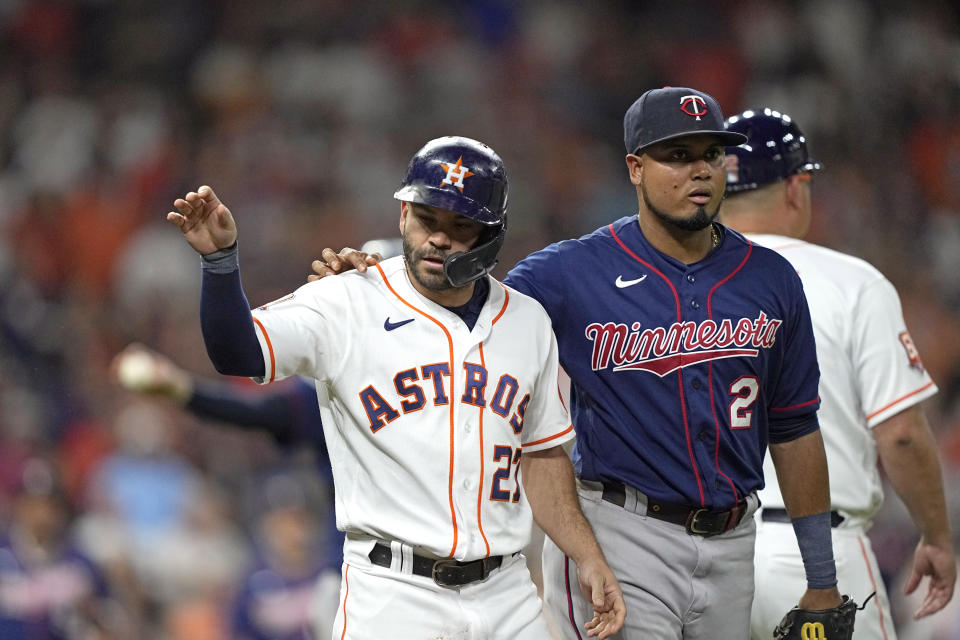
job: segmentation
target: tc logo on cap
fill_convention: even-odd
[[[687,95],[681,97],[681,110],[685,113],[691,116],[695,116],[697,121],[701,120],[700,116],[707,115],[707,110],[706,103],[703,97],[696,95]]]

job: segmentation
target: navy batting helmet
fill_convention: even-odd
[[[810,158],[805,137],[797,124],[787,115],[765,107],[762,111],[748,110],[727,119],[725,124],[726,130],[745,134],[748,138],[747,142],[727,149],[727,179],[726,190],[729,194],[757,189],[799,173],[819,171],[823,168],[822,164]]]
[[[497,263],[497,256],[503,244],[507,220],[507,176],[502,160],[489,146],[467,137],[448,136],[431,140],[412,157],[404,179],[394,196],[398,200],[434,207],[454,212],[484,224],[486,228],[475,246],[471,250],[449,254],[444,263],[444,272],[451,284],[459,288],[489,273]]]

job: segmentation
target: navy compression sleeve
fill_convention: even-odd
[[[236,244],[231,247],[202,257],[203,270],[200,311],[201,329],[208,355],[216,370],[221,374],[250,377],[262,377],[265,373],[265,365],[249,306],[241,285]]]
[[[240,391],[230,384],[204,380],[196,380],[193,394],[185,406],[201,417],[217,419],[241,427],[268,430],[280,444],[290,444],[295,417],[293,405],[289,396],[280,389],[274,389],[274,384],[262,389]]]

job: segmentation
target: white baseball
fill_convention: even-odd
[[[153,360],[150,355],[143,353],[135,352],[127,355],[122,359],[118,367],[117,374],[119,380],[122,385],[128,389],[133,390],[141,390],[152,384],[154,380],[154,365]]]

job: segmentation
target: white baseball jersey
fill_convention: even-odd
[[[342,530],[409,544],[432,556],[469,560],[518,552],[529,540],[533,516],[518,484],[521,452],[553,447],[573,438],[573,430],[559,394],[557,346],[549,319],[539,303],[489,278],[490,292],[472,332],[457,315],[420,295],[409,282],[402,257],[396,257],[366,271],[308,283],[294,293],[253,311],[266,366],[266,382],[297,374],[314,378],[335,482],[337,526]]]
[[[750,240],[778,251],[793,264],[802,280],[812,318],[821,377],[819,387],[821,405],[818,415],[828,460],[832,508],[868,522],[875,514],[884,499],[877,466],[877,451],[870,429],[896,414],[936,393],[937,387],[924,369],[905,325],[899,297],[894,287],[878,270],[863,260],[813,244],[783,236],[749,234]],[[766,486],[760,495],[763,506],[784,508],[772,461],[768,455],[765,461]]]

